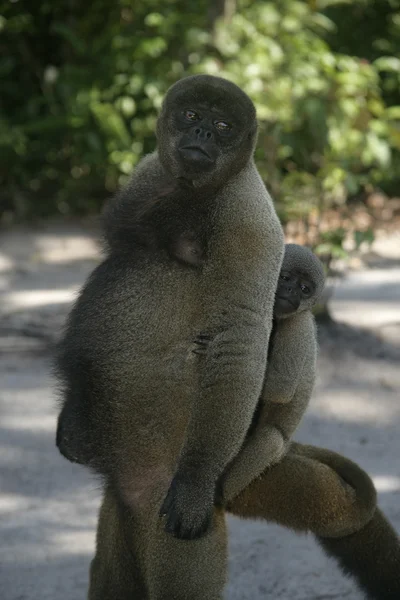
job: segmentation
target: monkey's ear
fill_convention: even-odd
[[[163,111],[162,108],[158,115],[157,121],[156,122],[156,126],[154,132],[156,140],[158,141],[160,137],[161,120],[163,117]]]
[[[250,140],[257,136],[258,130],[258,123],[256,119],[255,118],[254,123],[249,133],[248,134],[248,140]]]

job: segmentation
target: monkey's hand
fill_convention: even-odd
[[[189,540],[199,538],[206,534],[212,522],[214,501],[215,497],[215,487],[208,489],[207,483],[197,481],[193,478],[185,478],[177,474],[172,481],[169,490],[160,510],[160,515],[166,517],[165,529],[175,537],[181,539]]]

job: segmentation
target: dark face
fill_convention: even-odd
[[[219,110],[205,104],[192,107],[182,108],[186,103],[180,106],[178,111],[174,111],[173,117],[176,131],[180,133],[176,148],[184,170],[196,174],[213,169],[219,156],[236,142],[240,132],[240,126],[235,118],[225,110]]]
[[[285,270],[283,269],[280,274],[275,298],[274,311],[274,316],[278,318],[291,315],[301,309],[302,303],[308,301],[313,295],[315,291],[315,284],[309,276],[298,271],[292,270]]]
[[[191,182],[196,188],[211,183],[222,183],[233,173],[241,169],[251,157],[256,135],[256,124],[254,107],[248,97],[238,88],[231,83],[221,79],[207,76],[194,76],[180,81],[168,91],[158,123],[157,130],[159,153],[162,163],[175,178],[182,178]]]

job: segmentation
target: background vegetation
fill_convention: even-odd
[[[356,0],[345,2],[322,0],[269,2],[262,0],[94,0],[86,3],[79,0],[0,0],[0,207],[0,220],[6,221],[60,214],[86,214],[98,211],[105,197],[124,181],[143,154],[154,149],[154,123],[164,92],[175,80],[189,73],[204,72],[225,76],[245,88],[256,104],[261,127],[256,162],[277,203],[282,220],[300,222],[323,253],[340,247],[346,231],[340,226],[320,227],[322,217],[332,209],[348,207],[354,197],[363,197],[377,187],[393,195],[400,181],[400,0]],[[356,232],[356,243],[371,236],[369,221]]]

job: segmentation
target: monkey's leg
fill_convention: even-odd
[[[215,508],[213,525],[206,535],[198,539],[188,541],[177,539],[165,531],[164,519],[158,519],[156,536],[152,544],[152,555],[147,566],[149,593],[151,600],[222,600],[227,577],[227,542],[225,518],[225,510]]]
[[[148,600],[148,595],[146,589],[143,570],[131,548],[129,540],[134,533],[134,525],[127,509],[122,506],[110,488],[105,493],[100,511],[97,531],[96,554],[91,564],[88,600]]]
[[[358,531],[345,537],[337,538],[316,537],[320,544],[328,555],[335,558],[345,574],[354,575],[361,589],[366,593],[368,598],[376,600],[400,600],[400,539],[381,511],[377,508],[371,520]]]
[[[246,518],[260,518],[280,524],[298,531],[309,531],[322,537],[340,537],[357,531],[371,519],[376,506],[376,493],[372,482],[368,476],[358,465],[343,457],[330,451],[294,443],[284,458],[278,463],[267,469],[235,498],[226,505],[227,510],[238,516]]]
[[[90,570],[90,583],[88,600],[188,600],[221,600],[226,579],[227,540],[226,536],[225,513],[224,509],[215,509],[214,524],[209,533],[200,539],[192,541],[182,541],[165,532],[163,520],[158,517],[158,504],[152,509],[146,510],[134,517],[129,509],[122,505],[111,488],[107,488],[99,515],[96,551]]]

